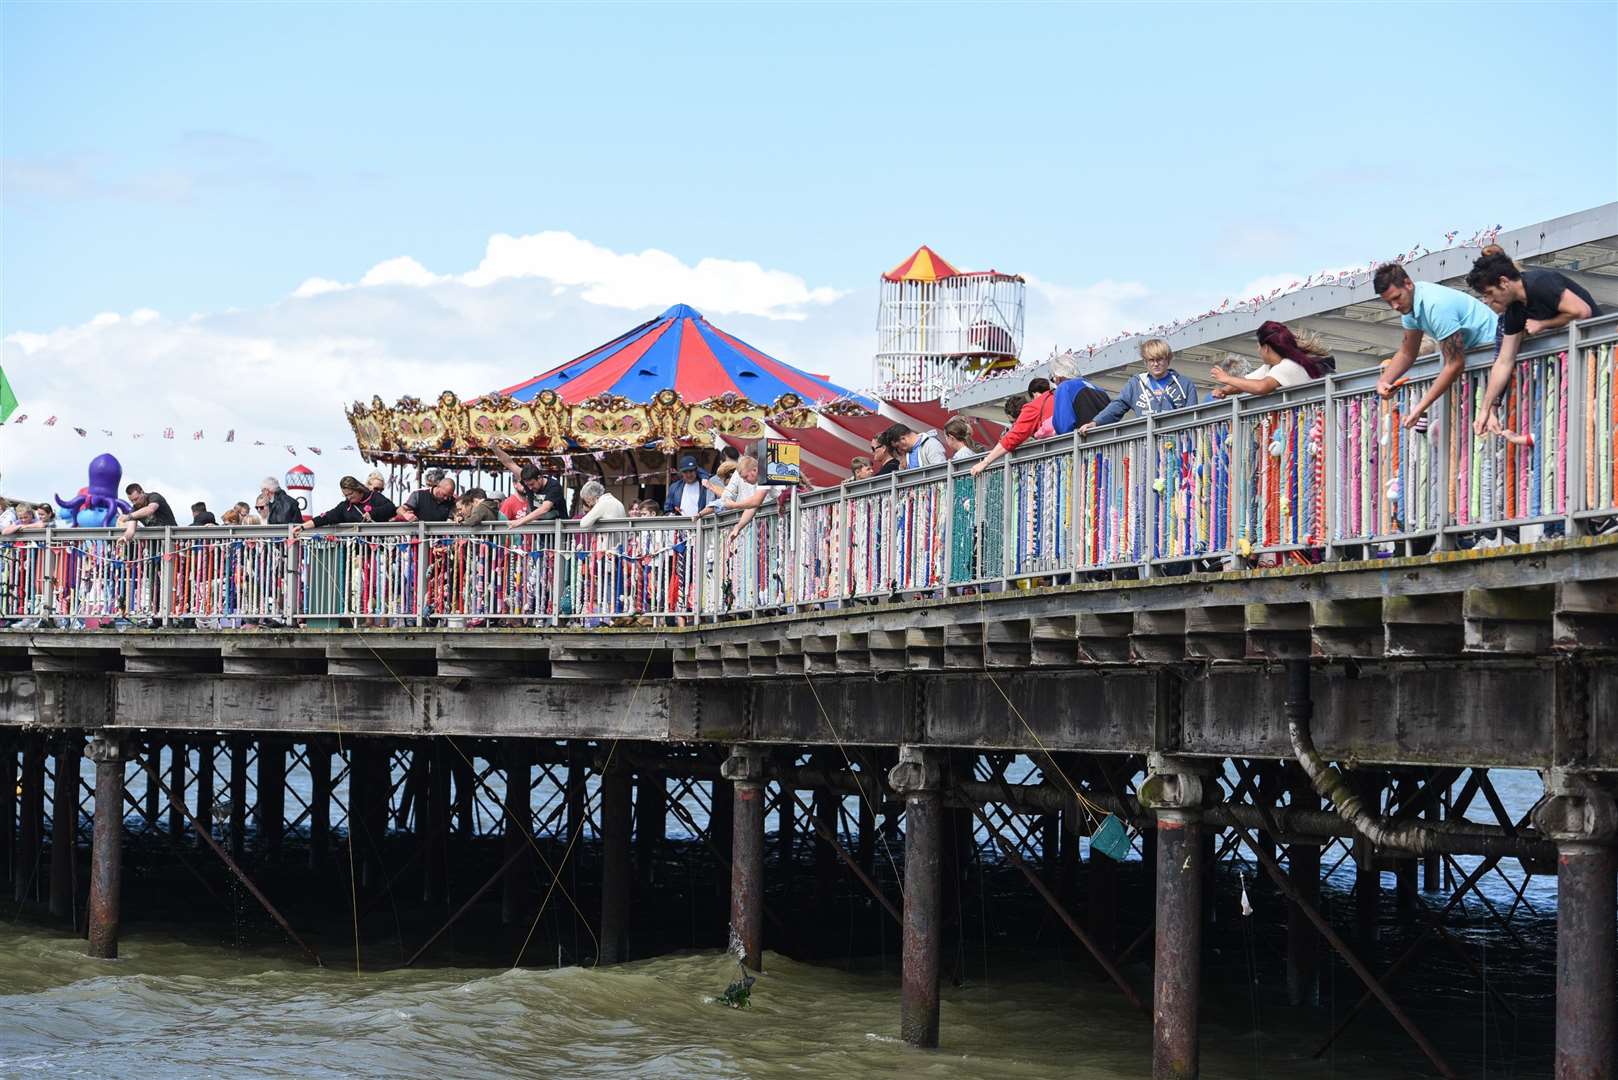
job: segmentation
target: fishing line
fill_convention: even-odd
[[[903,875],[899,871],[884,833],[875,825],[878,809],[866,795],[861,773],[855,772],[852,761],[822,702],[809,674],[805,671],[804,678],[811,691],[823,722],[829,730],[850,774],[854,777],[861,802],[867,806],[873,817],[873,826],[896,879],[902,900],[905,896]],[[873,777],[876,781],[880,791],[880,778]]]
[[[528,843],[552,879],[533,924],[512,966],[517,967],[545,911],[551,897],[560,884],[559,872],[551,866],[531,832],[519,824]],[[419,710],[420,702],[413,690],[391,667],[363,635],[356,635],[379,663],[407,694]],[[488,791],[509,819],[510,813],[504,804],[477,774],[475,767],[449,735],[442,736],[472,770],[474,779]],[[564,888],[562,892],[590,935],[599,959],[599,941],[584,914],[568,890]],[[652,656],[649,650],[645,663],[626,708],[625,723],[632,712]],[[562,855],[561,863],[565,866],[584,827],[582,818]],[[613,738],[602,772],[609,768],[619,740]]]

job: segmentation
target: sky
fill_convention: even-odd
[[[921,5],[117,5],[0,3],[0,361],[31,422],[0,429],[0,490],[29,497],[77,490],[88,458],[105,449],[173,501],[251,499],[259,477],[305,459],[323,478],[316,501],[335,501],[337,475],[360,470],[341,407],[372,395],[473,393],[521,381],[682,300],[777,357],[858,388],[870,382],[878,275],[925,242],[961,268],[1009,270],[1031,279],[1025,358],[1204,310],[1249,285],[1377,259],[1497,224],[1512,228],[1614,199],[1618,137],[1618,4]]]

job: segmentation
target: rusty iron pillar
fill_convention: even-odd
[[[1304,909],[1303,903],[1318,907],[1320,882],[1321,846],[1300,841],[1290,845],[1288,856],[1288,874],[1293,886],[1304,902],[1288,902],[1286,974],[1289,1003],[1294,1006],[1319,1004],[1319,965],[1321,950],[1319,938]],[[1292,765],[1288,775],[1293,809],[1319,809],[1319,797],[1302,769]]]
[[[88,933],[88,955],[99,958],[116,959],[119,927],[124,807],[124,751],[116,739],[98,735],[85,749],[84,754],[96,764],[96,770]]]
[[[43,834],[45,734],[41,733],[24,734],[21,778],[18,787],[21,800],[18,845],[14,871],[14,899],[19,906],[37,898],[40,892],[38,878]]]
[[[510,739],[504,745],[506,787],[503,849],[512,866],[502,879],[501,916],[503,925],[511,925],[521,922],[527,888],[530,878],[530,839],[533,829],[532,796],[532,749],[527,739]]]
[[[1549,798],[1535,811],[1534,824],[1558,844],[1556,1044],[1555,1071],[1556,1080],[1611,1080],[1618,1072],[1618,1000],[1613,990],[1618,969],[1618,941],[1615,937],[1615,911],[1618,901],[1618,807],[1611,792],[1577,774],[1553,768],[1547,786]]]
[[[49,906],[52,917],[73,919],[76,926],[74,862],[77,839],[79,772],[83,749],[83,738],[77,731],[62,734],[56,750],[52,811],[52,837]]]
[[[330,821],[332,786],[332,748],[323,736],[313,736],[307,742],[306,755],[310,777],[309,828],[309,868],[317,872],[324,870],[328,856],[330,839]]]
[[[632,877],[631,852],[632,802],[632,777],[628,765],[610,762],[601,779],[603,864],[601,927],[598,964],[616,964],[627,959],[627,935]]]
[[[730,947],[742,964],[754,971],[762,971],[764,905],[764,848],[766,752],[760,748],[736,745],[721,767],[721,776],[733,785],[733,807],[731,831]],[[790,813],[783,805],[782,814]]]
[[[1149,775],[1139,792],[1142,805],[1154,813],[1156,821],[1155,954],[1153,1008],[1153,1080],[1191,1080],[1199,1074],[1199,1010],[1204,878],[1202,832],[1202,809],[1214,786],[1203,780],[1210,765],[1153,754],[1149,760]]]
[[[939,982],[942,911],[940,899],[943,828],[942,794],[946,779],[946,759],[940,751],[902,745],[898,763],[889,772],[889,784],[904,799],[905,873],[902,939],[902,986],[900,1028],[902,1040],[915,1047],[936,1048],[939,1041]]]

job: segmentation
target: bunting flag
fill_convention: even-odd
[[[235,429],[230,429],[227,433],[225,440],[226,443],[234,443],[235,439]]]
[[[44,426],[48,427],[55,426],[58,419],[56,416],[52,415],[44,421]]]
[[[29,414],[18,414],[13,417],[11,411],[15,409],[15,398],[11,396],[9,384],[2,384],[0,390],[0,404],[6,407],[0,410],[0,423],[24,424],[30,420]],[[61,419],[58,415],[51,415],[40,423],[40,427],[56,427]],[[237,443],[237,429],[228,429],[223,442],[233,444]],[[162,428],[161,437],[167,440],[176,439],[175,427]],[[81,438],[88,437],[89,429],[74,425],[66,425]],[[207,437],[204,429],[193,430],[191,437],[193,441],[206,441]],[[323,455],[323,447],[306,445],[303,449],[317,456]],[[117,433],[113,429],[100,428],[100,434],[107,438],[117,438]],[[138,440],[146,437],[144,432],[129,432],[125,437]],[[285,444],[286,451],[296,456],[300,449],[293,444]],[[258,447],[272,445],[263,440],[253,440],[252,445]],[[357,452],[357,446],[344,444],[342,451]],[[5,376],[0,370],[0,380]]]
[[[6,377],[3,368],[0,368],[0,423],[4,423],[7,419],[18,407],[18,402]]]
[[[87,431],[83,428],[76,427],[72,429],[76,432],[76,434],[82,438],[87,436]]]
[[[167,440],[172,440],[174,437],[174,429],[170,427],[163,428],[162,437]]]
[[[194,432],[192,437],[194,441],[201,441],[204,437],[204,433],[201,429]]]

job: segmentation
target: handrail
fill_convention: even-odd
[[[1452,389],[1419,427],[1401,423],[1440,367],[1437,356],[1421,357],[1389,399],[1376,395],[1376,369],[1344,373],[1261,397],[1241,396],[1123,422],[1096,431],[1027,443],[978,478],[968,472],[976,457],[768,501],[733,539],[742,512],[604,522],[591,531],[561,520],[518,527],[408,523],[345,525],[302,534],[284,526],[143,528],[127,543],[118,529],[24,529],[0,538],[0,621],[64,620],[83,626],[136,622],[224,627],[364,621],[381,625],[450,626],[596,625],[630,620],[694,623],[787,609],[1006,586],[1016,581],[1097,574],[1156,575],[1201,566],[1240,569],[1265,558],[1330,559],[1447,547],[1500,528],[1536,524],[1575,534],[1618,514],[1618,314],[1534,338],[1520,355],[1502,408],[1512,441],[1471,434],[1493,354],[1475,350]]]

